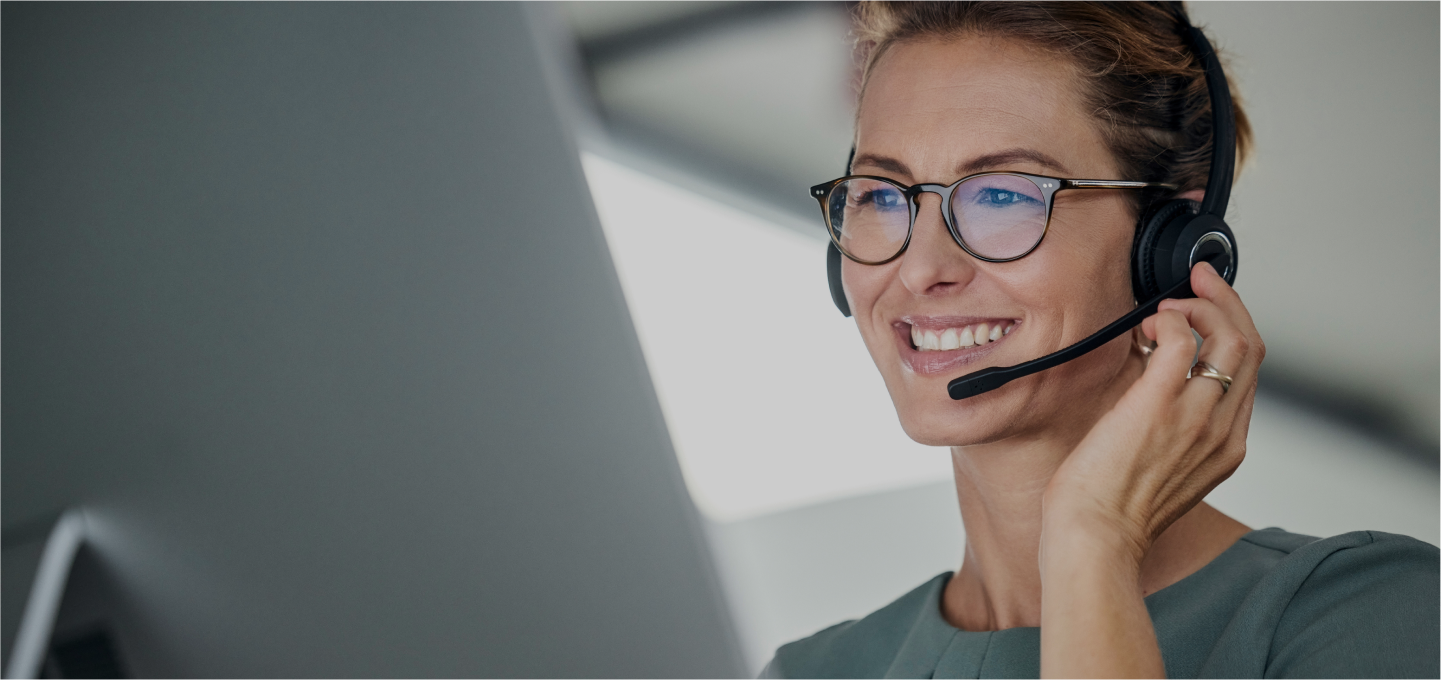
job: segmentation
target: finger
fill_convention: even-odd
[[[1191,370],[1191,378],[1188,385],[1190,394],[1202,394],[1206,397],[1197,397],[1196,401],[1203,403],[1209,401],[1213,406],[1217,404],[1228,395],[1235,381],[1232,376],[1203,360],[1199,360]]]
[[[1185,316],[1189,325],[1203,337],[1198,359],[1214,365],[1222,372],[1232,376],[1242,375],[1254,368],[1251,353],[1251,339],[1239,328],[1234,319],[1217,305],[1209,300],[1196,298],[1183,300],[1166,300],[1161,303],[1160,309],[1177,311]]]
[[[1217,409],[1207,427],[1209,431],[1204,434],[1201,448],[1210,452],[1207,456],[1207,464],[1220,473],[1217,479],[1217,484],[1232,473],[1243,463],[1246,453],[1247,438],[1255,396],[1255,388],[1254,384],[1242,394],[1236,395],[1233,389],[1233,396],[1240,396],[1235,401],[1238,405],[1234,412],[1227,416],[1224,405]]]
[[[1234,318],[1239,328],[1251,338],[1259,340],[1259,333],[1249,312],[1234,289],[1222,278],[1208,262],[1201,262],[1191,269],[1192,288],[1198,298],[1208,300],[1216,304]]]
[[[1182,315],[1190,328],[1200,335],[1202,343],[1198,349],[1192,344],[1194,365],[1186,367],[1190,377],[1183,392],[1177,397],[1177,406],[1190,414],[1208,414],[1207,432],[1197,432],[1198,439],[1217,444],[1224,440],[1235,413],[1235,400],[1230,400],[1230,406],[1218,409],[1236,381],[1235,376],[1240,375],[1243,390],[1255,372],[1241,369],[1251,365],[1249,357],[1249,341],[1217,305],[1205,299],[1165,300],[1160,309]]]
[[[1238,401],[1239,405],[1226,438],[1226,446],[1244,453],[1246,446],[1248,432],[1254,406],[1256,391],[1256,384],[1252,383]]]
[[[1221,465],[1232,471],[1239,464],[1244,455],[1257,386],[1254,370],[1233,380],[1229,389],[1223,388],[1221,381],[1204,374],[1205,368],[1196,368],[1186,388],[1177,400],[1178,408],[1209,413],[1209,421],[1198,437],[1203,449],[1211,451]],[[1224,371],[1216,371],[1224,375]]]
[[[1251,375],[1245,382],[1237,381],[1233,383],[1231,393],[1233,397],[1240,396],[1231,400],[1234,405],[1233,423],[1228,436],[1230,442],[1244,448],[1247,434],[1253,411],[1258,385],[1258,381],[1255,375]]]
[[[1245,409],[1242,398],[1226,398],[1234,393],[1238,395],[1247,394],[1254,390],[1264,349],[1257,338],[1253,340],[1237,327],[1235,319],[1218,305],[1208,300],[1197,298],[1185,300],[1167,300],[1162,303],[1161,308],[1178,311],[1186,315],[1189,323],[1202,335],[1203,343],[1198,354],[1198,360],[1208,363],[1217,368],[1215,372],[1232,378],[1230,385],[1223,385],[1221,381],[1211,376],[1193,374],[1192,387],[1188,391],[1198,395],[1189,402],[1188,408],[1206,408],[1206,404],[1220,408],[1213,414],[1219,421],[1226,421]]]
[[[1141,380],[1151,388],[1174,397],[1185,387],[1187,373],[1195,353],[1194,337],[1185,315],[1175,310],[1163,310],[1143,321],[1143,330],[1156,344]]]

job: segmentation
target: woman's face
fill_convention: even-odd
[[[858,327],[886,383],[907,434],[928,445],[969,445],[1030,436],[1084,420],[1105,405],[1131,355],[1129,334],[1080,359],[1011,383],[997,391],[960,401],[950,400],[945,389],[951,379],[986,367],[1014,365],[1056,351],[1091,334],[1133,307],[1128,265],[1135,221],[1121,191],[1058,192],[1048,232],[1039,247],[1022,259],[1004,263],[980,262],[957,245],[947,230],[936,194],[923,194],[909,249],[897,260],[877,267],[843,261],[843,278]],[[980,37],[949,41],[928,41],[896,45],[875,65],[859,108],[854,173],[884,176],[905,184],[930,183],[949,185],[961,177],[983,171],[1015,171],[1066,178],[1122,179],[1093,118],[1084,110],[1072,69],[1051,54],[1007,40]],[[944,336],[947,329],[974,337],[984,323],[988,340],[998,325],[1003,329],[997,341],[947,351],[916,349],[912,334]]]

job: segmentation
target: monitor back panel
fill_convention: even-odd
[[[9,4],[3,6],[3,509],[6,527],[77,505],[87,510],[90,556],[110,595],[104,614],[129,672],[139,676],[717,676],[744,672],[695,513],[685,490],[572,142],[554,102],[524,7],[507,4]]]

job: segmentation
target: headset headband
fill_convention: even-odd
[[[1203,63],[1212,110],[1212,158],[1205,195],[1201,203],[1200,213],[1224,218],[1234,177],[1236,146],[1236,136],[1231,95],[1221,66],[1213,48],[1200,29],[1188,25],[1187,30],[1196,51]]]

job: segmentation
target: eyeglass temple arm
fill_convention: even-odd
[[[1174,190],[1178,187],[1173,184],[1166,183],[1112,180],[1071,179],[1063,181],[1062,189],[1072,188],[1079,189],[1139,189],[1156,188]]]

